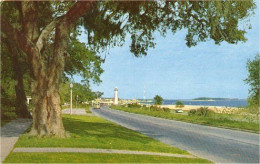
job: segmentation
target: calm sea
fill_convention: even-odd
[[[206,101],[200,100],[202,101],[195,100],[197,101],[191,100],[179,100],[181,101],[185,104],[183,105],[194,105],[211,106],[217,106],[234,107],[243,107],[247,106],[247,100],[245,99],[228,99],[226,100],[218,100],[210,101]],[[175,105],[178,100],[164,100],[163,103],[163,105]],[[153,104],[153,102],[142,102],[140,103],[149,104]]]
[[[223,100],[207,101],[202,101],[186,100],[179,100],[181,101],[185,104],[183,105],[197,105],[214,106],[218,106],[235,107],[242,107],[247,106],[247,100],[245,99],[231,99],[229,100]],[[175,104],[177,100],[164,100],[163,104],[166,105],[170,105]]]

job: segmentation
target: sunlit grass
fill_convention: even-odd
[[[35,137],[25,134],[21,136],[16,144],[16,147],[68,147],[91,148],[118,149],[129,150],[138,150],[156,152],[178,153],[181,154],[188,154],[187,152],[167,145],[160,142],[135,131],[122,127],[118,125],[105,120],[99,117],[92,116],[88,116],[64,115],[63,120],[64,125],[66,130],[70,135],[70,137],[66,138],[42,137],[44,138]]]
[[[154,152],[159,152],[179,154],[189,154],[188,152],[165,144],[132,130],[125,128],[96,116],[91,116],[63,115],[63,120],[66,131],[70,134],[70,137],[65,138],[47,137],[35,137],[25,134],[21,136],[15,146],[16,147],[62,147],[85,148],[119,149],[122,150],[134,150]],[[183,158],[159,156],[143,155],[121,154],[88,153],[22,153],[14,152],[9,155],[4,162],[9,163],[82,163],[88,162],[95,163],[138,163],[142,162],[147,163],[170,163],[197,163],[208,162],[210,161],[198,158]]]
[[[208,160],[200,159],[201,158],[196,159],[182,158],[170,157],[158,156],[142,155],[110,154],[104,154],[84,153],[14,153],[8,157],[5,161],[5,163],[209,163],[209,161]]]

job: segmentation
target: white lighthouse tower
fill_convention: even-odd
[[[114,105],[118,105],[118,89],[119,88],[115,87],[114,92]]]

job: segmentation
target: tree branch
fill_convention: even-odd
[[[51,32],[56,26],[58,24],[62,17],[59,17],[53,21],[44,28],[44,31],[43,29],[36,43],[37,49],[38,47],[39,53],[42,50],[44,43]]]
[[[27,36],[11,26],[3,17],[1,20],[1,29],[2,31],[8,38],[9,39],[16,44],[17,48],[21,49],[23,51],[28,55],[28,59],[34,69],[33,68],[33,72],[34,76],[38,75],[41,70],[40,67],[42,67],[42,63],[40,61],[40,53],[38,50],[38,49],[32,41],[26,37]]]
[[[89,10],[92,5],[93,1],[89,1],[87,2],[79,2],[75,3],[72,7],[66,14],[62,16],[62,20],[57,24],[56,25],[55,37],[53,55],[52,61],[48,70],[49,80],[50,78],[49,84],[55,83],[55,79],[60,79],[63,71],[64,71],[64,63],[65,65],[64,57],[64,53],[67,47],[67,43],[70,35],[70,31],[75,21],[79,19],[84,14]]]
[[[18,29],[13,28],[11,24],[3,18],[1,18],[1,29],[4,34],[11,40],[21,49],[25,52],[30,54],[32,53],[34,48],[35,48],[34,44],[28,39],[27,38],[24,34],[17,30]]]
[[[93,2],[94,1],[90,1],[86,2],[76,2],[72,7],[66,14],[62,16],[57,18],[54,20],[43,29],[36,43],[36,45],[39,51],[41,51],[44,45],[44,43],[46,40],[46,39],[51,32],[59,23],[63,21],[67,21],[69,27],[72,24],[81,16],[88,10]]]
[[[97,1],[91,0],[93,1],[80,1],[75,3],[71,8],[64,16],[64,17],[68,22],[69,24],[73,24],[76,20],[88,11],[93,3]]]

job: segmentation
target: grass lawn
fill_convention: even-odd
[[[29,136],[27,133],[21,136],[15,146],[16,147],[67,147],[90,148],[115,149],[128,150],[136,150],[154,152],[160,152],[182,154],[189,154],[188,152],[165,144],[134,131],[123,127],[98,117],[92,116],[88,116],[64,115],[63,120],[65,128],[69,133],[70,137],[66,138],[44,137],[42,138]],[[139,155],[108,154],[62,153],[11,153],[5,161],[9,163],[14,162],[20,162],[24,163],[31,162],[59,162],[57,163],[66,162],[135,162],[205,162],[210,162],[203,159],[194,159],[170,157]]]
[[[132,113],[142,114],[157,117],[175,120],[187,122],[200,124],[212,126],[223,127],[232,128],[242,130],[248,130],[254,132],[259,133],[259,124],[254,122],[250,122],[252,123],[241,121],[231,120],[227,118],[229,116],[225,115],[224,114],[222,118],[220,114],[216,114],[211,117],[195,116],[184,115],[180,114],[167,112],[161,111],[150,111],[146,108],[131,107],[117,106],[111,106],[111,108],[115,109]]]
[[[164,163],[209,163],[209,161],[201,159],[176,158],[170,157],[155,156],[145,155],[137,155],[115,154],[102,154],[88,153],[90,154],[82,153],[14,153],[6,159],[5,162],[10,163],[51,163],[55,162],[62,163],[112,163]]]

